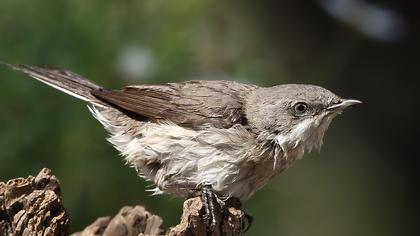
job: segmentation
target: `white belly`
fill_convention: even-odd
[[[136,169],[139,174],[146,179],[154,182],[158,188],[154,189],[156,194],[166,192],[177,195],[186,196],[193,193],[202,185],[211,185],[214,191],[221,197],[236,197],[242,199],[247,199],[257,190],[263,186],[275,175],[288,166],[289,160],[284,160],[282,153],[274,153],[273,150],[259,148],[254,135],[249,132],[242,126],[238,125],[228,129],[219,129],[211,128],[198,131],[184,128],[170,123],[160,124],[130,120],[130,124],[123,122],[110,124],[108,117],[110,113],[106,113],[93,110],[93,114],[107,129],[111,134],[109,140],[123,155],[128,164]]]

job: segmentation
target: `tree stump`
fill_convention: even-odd
[[[62,199],[59,182],[49,169],[44,168],[36,177],[18,178],[5,182],[0,182],[0,235],[40,235],[44,236],[69,235],[68,229],[69,221],[68,216],[62,204]],[[74,236],[114,236],[165,235],[173,236],[196,235],[200,236],[209,235],[243,235],[245,214],[241,209],[239,200],[229,199],[219,212],[216,226],[212,233],[208,231],[203,216],[205,211],[200,197],[196,197],[185,200],[183,208],[183,213],[179,224],[164,231],[162,218],[149,212],[142,206],[126,206],[121,208],[117,215],[113,217],[101,217],[81,231],[71,235]]]

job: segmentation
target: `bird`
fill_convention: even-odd
[[[109,90],[73,72],[62,69],[3,63],[47,85],[87,102],[89,110],[92,114],[103,126],[109,134],[108,140],[122,155],[126,163],[137,171],[138,175],[154,184],[153,194],[167,193],[172,195],[186,197],[201,194],[206,202],[206,213],[211,220],[211,225],[215,224],[213,199],[223,202],[232,197],[245,201],[271,180],[309,152],[322,146],[324,135],[334,117],[347,108],[362,103],[358,100],[342,98],[330,91],[320,86],[304,84],[285,84],[268,87],[264,87],[227,80],[197,80],[174,83],[131,85],[118,90]]]

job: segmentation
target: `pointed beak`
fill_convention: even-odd
[[[332,105],[326,109],[329,111],[341,110],[339,111],[341,111],[345,109],[346,108],[357,105],[357,104],[361,104],[362,102],[358,100],[352,99],[341,99],[341,101],[339,103]]]

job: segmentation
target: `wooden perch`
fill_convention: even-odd
[[[0,182],[0,233],[3,235],[67,235],[68,223],[68,217],[65,210],[62,205],[60,188],[58,180],[49,169],[43,169],[36,177],[30,176],[26,179],[22,178],[18,178],[10,180],[6,183]]]
[[[18,178],[5,182],[0,182],[0,235],[40,235],[44,236],[55,235],[69,235],[68,231],[69,219],[62,202],[59,182],[49,169],[44,168],[36,177]],[[245,217],[238,199],[230,199],[223,208],[219,211],[216,228],[211,234],[207,232],[203,217],[204,211],[203,205],[200,197],[187,199],[184,203],[183,212],[180,224],[170,228],[165,232],[162,218],[148,212],[143,206],[125,207],[121,208],[117,215],[113,217],[101,217],[81,231],[71,235],[74,236],[107,236],[116,235],[120,236],[159,235],[181,236],[188,235],[229,235],[233,236],[242,235]]]

